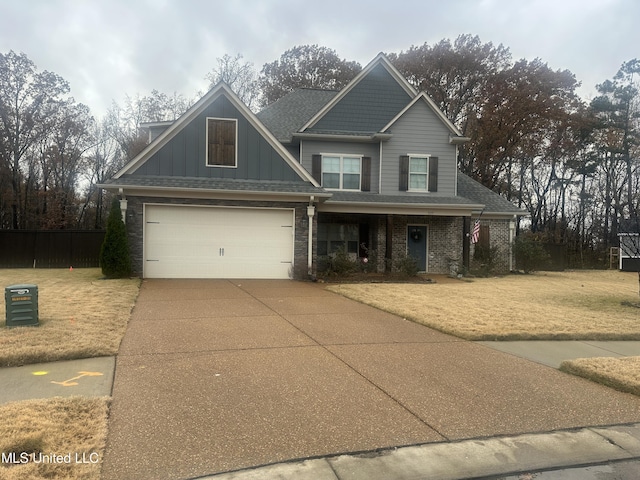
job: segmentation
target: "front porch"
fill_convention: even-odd
[[[318,212],[317,255],[319,259],[343,249],[354,260],[367,259],[370,271],[377,272],[398,272],[398,266],[408,256],[414,258],[423,273],[448,274],[463,269],[464,257],[465,222],[463,217],[385,214],[353,214]]]

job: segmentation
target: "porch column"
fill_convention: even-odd
[[[313,271],[313,219],[315,212],[315,205],[307,205],[308,227],[308,275],[312,275]]]
[[[470,217],[463,217],[463,249],[462,253],[463,261],[463,267],[466,273],[470,268],[470,224],[471,220]]]

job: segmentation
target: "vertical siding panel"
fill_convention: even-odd
[[[236,179],[302,181],[297,173],[289,166],[287,162],[234,106],[226,97],[221,96],[209,105],[198,115],[186,125],[165,145],[135,171],[135,175],[157,175]],[[233,168],[207,167],[206,162],[206,117],[223,118],[233,118],[238,120],[237,131],[237,166]]]
[[[199,138],[195,122],[186,126],[184,130],[185,134],[185,147],[184,170],[185,176],[192,177],[197,176],[197,164],[200,162],[205,162],[204,153],[201,157],[198,153],[199,152],[198,145]]]
[[[259,179],[259,169],[258,164],[260,156],[260,149],[259,145],[260,141],[255,135],[251,140],[247,142],[247,178],[250,179],[255,180]]]
[[[237,161],[237,166],[234,172],[234,178],[239,178],[248,179],[248,164],[250,160],[248,153],[249,142],[253,140],[258,133],[251,127],[251,129],[246,119],[237,115],[238,120],[237,129],[237,143],[236,147]]]

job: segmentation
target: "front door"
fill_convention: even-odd
[[[427,225],[409,225],[407,228],[407,255],[415,259],[417,263],[419,271],[423,272],[427,271]]]

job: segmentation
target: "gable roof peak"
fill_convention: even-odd
[[[304,125],[300,128],[299,132],[303,132],[307,129],[312,127],[330,110],[339,102],[378,66],[381,65],[407,94],[411,99],[419,93],[394,66],[384,53],[381,52],[371,61],[341,90],[321,109]]]
[[[385,132],[391,128],[391,126],[419,101],[424,101],[427,105],[448,129],[453,136],[459,139],[466,139],[461,132],[447,117],[437,105],[429,96],[426,92],[423,91],[418,94],[407,104],[405,108],[400,111],[381,131]]]
[[[118,179],[123,175],[133,172],[156,153],[211,104],[221,96],[226,97],[236,109],[248,122],[294,170],[302,179],[308,181],[315,186],[320,186],[311,175],[273,135],[253,112],[248,108],[227,83],[220,81],[214,86],[197,102],[175,121],[134,158],[113,175],[113,179]]]

